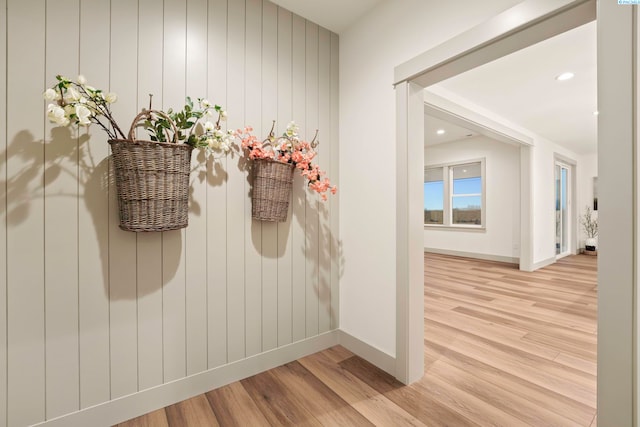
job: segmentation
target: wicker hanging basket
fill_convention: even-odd
[[[266,221],[277,221],[282,222],[287,219],[288,210],[292,186],[294,166],[291,164],[274,161],[266,159],[253,160],[253,172],[254,176],[252,198],[252,217],[259,220]]]
[[[120,228],[127,231],[139,232],[176,230],[188,226],[189,177],[192,146],[177,142],[177,128],[171,119],[161,111],[147,110],[137,115],[133,121],[127,139],[110,140],[115,173],[115,178],[119,210]],[[140,122],[150,118],[152,114],[161,116],[171,123],[173,130],[172,142],[168,143],[139,140],[135,139],[135,129]]]

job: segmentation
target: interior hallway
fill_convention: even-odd
[[[400,425],[455,426],[596,426],[596,335],[597,291],[596,258],[584,255],[566,257],[552,265],[532,273],[521,272],[513,265],[425,253],[425,377],[408,388],[340,346],[324,351],[121,424],[127,427],[162,426],[359,425],[395,426]]]

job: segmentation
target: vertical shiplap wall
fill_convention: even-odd
[[[109,278],[109,187],[103,178],[108,176],[109,166],[108,156],[109,148],[103,139],[95,137],[79,145],[79,179],[80,193],[78,221],[79,345],[79,374],[80,408],[87,408],[109,399],[111,391],[110,362],[110,331],[108,327],[110,321]],[[79,72],[91,76],[96,87],[108,87],[110,72],[110,28],[111,12],[110,3],[99,0],[80,0],[80,37]],[[84,129],[82,135],[88,135]]]
[[[206,98],[227,108],[231,129],[249,124],[264,138],[274,119],[280,134],[291,119],[299,123],[301,136],[309,139],[320,128],[320,165],[337,184],[338,158],[338,36],[265,0],[0,0],[0,168],[0,426],[28,425],[50,419],[299,341],[338,327],[338,283],[340,263],[336,197],[322,204],[296,176],[288,221],[276,224],[251,220],[250,183],[243,159],[236,156],[208,162],[194,150],[189,228],[165,233],[133,234],[119,229],[107,138],[99,129],[58,129],[47,122],[42,92],[59,73],[72,77],[83,73],[92,85],[118,93],[114,114],[125,132],[136,113],[147,106],[152,92],[154,108],[182,107],[186,95]]]
[[[6,213],[0,222],[0,423],[6,423],[7,417],[7,342],[7,254],[7,241],[6,237],[7,227],[6,205],[7,199],[7,170],[6,166],[7,156],[7,107],[6,102],[0,102],[0,209]],[[6,85],[2,83],[6,81],[7,64],[6,37],[7,29],[6,12],[7,0],[0,0],[0,100],[6,101]]]
[[[45,120],[43,111],[42,90],[45,81],[46,55],[45,39],[46,25],[46,6],[45,2],[8,0],[7,11],[6,124],[7,143],[6,158],[6,194],[7,252],[6,256],[7,296],[7,425],[28,425],[42,420],[46,417],[45,326],[45,255],[44,172],[45,168],[44,143]],[[35,28],[39,37],[33,37]]]

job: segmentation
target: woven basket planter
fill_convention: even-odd
[[[186,144],[176,143],[176,132],[171,143],[167,143],[139,140],[135,140],[135,128],[140,120],[149,117],[150,112],[146,111],[134,118],[127,140],[110,140],[119,210],[120,228],[127,231],[139,232],[176,230],[188,226],[189,177],[192,146]],[[154,111],[155,114],[167,116],[160,112]]]
[[[252,217],[258,220],[267,221],[276,221],[281,222],[286,221],[287,217],[292,186],[294,165],[265,159],[253,160],[253,173],[254,175],[252,197]]]

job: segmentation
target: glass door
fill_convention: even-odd
[[[570,210],[570,170],[568,166],[558,161],[555,166],[555,208],[556,230],[556,256],[559,258],[570,254],[570,217],[571,219]]]

